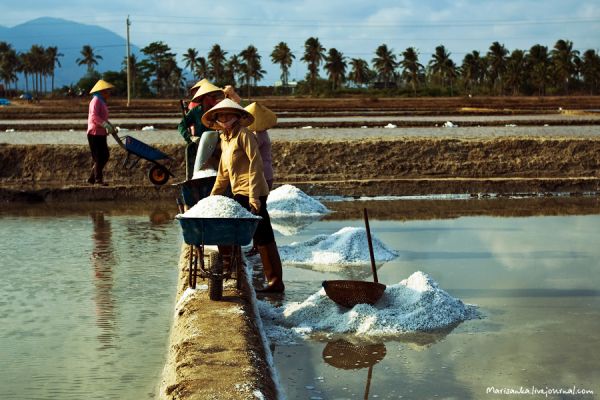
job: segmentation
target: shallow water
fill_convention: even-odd
[[[381,127],[365,128],[343,128],[281,129],[277,128],[269,130],[271,141],[334,140],[389,139],[425,137],[429,138],[445,138],[474,139],[517,136],[550,137],[583,138],[600,138],[600,125],[570,126],[552,126],[550,122],[549,126],[525,126],[469,127],[447,128],[440,127],[408,128],[385,128]],[[18,129],[14,132],[0,132],[0,143],[17,144],[71,144],[88,145],[87,138],[84,130],[70,132],[66,131],[22,131]],[[149,144],[175,144],[184,145],[184,141],[177,131],[173,130],[135,131],[120,131],[119,136],[129,135]],[[108,138],[109,145],[117,145],[113,138]]]
[[[600,369],[600,265],[600,212],[594,215],[568,216],[542,216],[522,218],[481,216],[421,221],[371,221],[371,232],[390,247],[400,252],[398,259],[378,266],[379,282],[393,285],[418,270],[427,273],[452,295],[478,307],[484,318],[464,322],[453,329],[429,334],[410,334],[369,343],[357,337],[314,338],[297,345],[273,346],[275,362],[288,398],[348,399],[353,398],[368,398],[413,399],[433,398],[464,399],[497,398],[502,395],[486,394],[488,388],[503,389],[568,389],[573,387],[595,391],[595,396],[551,396],[547,398],[598,398]],[[319,289],[321,281],[327,279],[371,280],[370,267],[327,268],[285,265],[286,301],[301,301]],[[362,220],[315,221],[293,236],[278,236],[278,243],[283,244],[304,240],[318,234],[330,234],[345,226],[362,226]]]
[[[4,363],[0,371],[0,399],[136,399],[153,398],[165,361],[174,305],[180,237],[180,232],[167,211],[155,209],[117,212],[106,203],[87,210],[83,207],[77,212],[57,211],[47,206],[28,207],[15,212],[4,210],[0,215],[0,250],[3,275],[0,284],[0,357]]]

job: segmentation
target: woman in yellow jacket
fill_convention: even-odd
[[[225,99],[205,113],[202,118],[202,123],[209,128],[220,131],[221,145],[222,152],[216,180],[211,195],[219,195],[224,193],[230,184],[236,201],[250,211],[262,217],[259,223],[253,238],[259,251],[268,287],[256,291],[279,293],[284,292],[284,285],[282,275],[282,267],[269,216],[266,202],[269,192],[269,188],[265,179],[262,160],[255,135],[246,128],[255,120],[252,115],[237,103],[229,99]]]

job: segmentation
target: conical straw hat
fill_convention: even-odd
[[[206,83],[211,83],[205,78],[204,78],[194,84],[190,89],[191,90],[201,87],[202,85]]]
[[[221,130],[221,128],[216,121],[217,114],[224,112],[231,112],[239,114],[241,116],[240,121],[240,125],[246,127],[250,125],[254,122],[254,117],[242,107],[231,99],[226,98],[205,113],[202,117],[202,123],[207,127],[214,130]]]
[[[219,91],[223,92],[223,89],[216,86],[207,81],[203,83],[193,97],[192,100],[198,103],[201,101],[202,96],[206,95],[206,94]]]
[[[111,84],[101,79],[100,79],[89,92],[91,94],[104,90],[106,90],[114,88],[114,85]]]
[[[250,129],[257,132],[267,130],[275,126],[277,122],[277,117],[275,113],[266,107],[259,103],[254,102],[244,108],[254,117],[254,123],[247,127]]]

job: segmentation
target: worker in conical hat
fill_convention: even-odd
[[[207,127],[220,131],[221,145],[221,156],[216,181],[210,195],[222,195],[230,185],[233,194],[233,198],[246,209],[262,217],[257,226],[253,239],[258,249],[266,278],[267,286],[256,292],[271,293],[282,293],[285,288],[282,275],[282,266],[267,208],[267,197],[269,193],[269,188],[264,176],[263,163],[255,135],[247,128],[256,121],[252,114],[231,99],[225,99],[204,114],[202,120]]]
[[[107,103],[114,85],[104,80],[100,79],[90,91],[92,98],[89,105],[87,137],[93,161],[92,169],[87,182],[91,184],[96,184],[106,186],[103,176],[103,170],[109,158],[109,151],[107,143],[107,134],[116,134],[116,130],[109,120],[109,115]]]

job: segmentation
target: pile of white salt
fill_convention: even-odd
[[[271,191],[267,199],[267,208],[270,216],[275,218],[279,217],[294,216],[310,216],[323,215],[331,212],[323,204],[308,195],[293,185],[286,184],[279,187],[275,190]]]
[[[178,217],[183,218],[261,218],[251,213],[234,200],[228,197],[217,195],[209,196],[201,200],[195,205],[183,214],[179,214]]]

